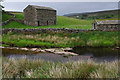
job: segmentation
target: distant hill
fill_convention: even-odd
[[[71,17],[79,19],[107,19],[114,18],[118,18],[118,11],[120,11],[120,10],[106,10],[108,11],[104,11],[92,12],[80,13],[76,13],[66,14],[63,16]]]

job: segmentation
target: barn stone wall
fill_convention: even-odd
[[[120,31],[120,24],[99,24],[101,25],[96,25],[96,29],[98,30],[109,31]]]
[[[15,15],[8,12],[5,12],[5,13],[14,17],[10,18],[7,20],[3,22],[2,21],[2,26],[6,25],[11,22],[14,21],[24,24],[24,20],[18,19],[17,20]]]
[[[28,7],[24,9],[24,24],[25,24],[29,26],[41,26],[52,25],[56,25],[56,10],[41,9],[37,9],[31,6],[28,6]]]
[[[56,25],[56,11],[52,10],[37,10],[37,16],[38,14],[37,18],[37,22],[36,23],[40,26],[52,25]],[[38,22],[39,20],[39,24]]]
[[[24,10],[24,24],[28,25],[29,26],[38,26],[35,24],[36,18],[36,14],[35,9],[29,6],[25,9]]]

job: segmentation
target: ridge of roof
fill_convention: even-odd
[[[44,9],[51,10],[55,10],[55,9],[48,7],[41,6],[33,5],[29,5],[27,6],[32,6],[33,8],[40,9]]]

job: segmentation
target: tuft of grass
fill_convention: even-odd
[[[105,63],[97,63],[91,60],[86,61],[82,61],[70,62],[62,63],[56,62],[58,63],[53,62],[49,62],[41,60],[29,60],[24,58],[22,59],[13,59],[15,58],[9,59],[3,58],[2,70],[3,78],[118,78],[118,61],[109,62]]]

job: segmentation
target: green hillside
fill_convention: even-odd
[[[75,13],[63,15],[65,16],[79,19],[113,19],[118,18],[118,10],[107,10],[105,11],[92,12],[80,13]]]
[[[12,14],[15,14],[17,19],[24,19],[23,13],[19,12],[12,12]]]
[[[61,16],[57,16],[57,25],[42,26],[34,27],[36,26],[27,26],[25,25],[14,21],[9,23],[9,24],[3,26],[3,28],[66,28],[81,29],[91,29],[92,28],[92,24],[93,20],[81,20],[67,17]],[[12,13],[15,14],[17,19],[24,19],[23,13]]]
[[[2,14],[2,22],[6,21],[7,19],[12,18],[12,16],[7,14],[3,11]]]

